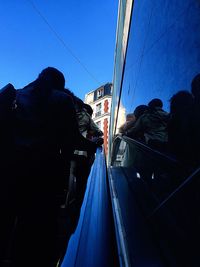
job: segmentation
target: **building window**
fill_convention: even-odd
[[[101,116],[101,112],[102,106],[101,108],[101,103],[100,103],[96,105],[96,110],[95,117]]]
[[[103,96],[103,88],[99,89],[97,91],[97,98],[99,98]]]

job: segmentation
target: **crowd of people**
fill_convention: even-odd
[[[163,104],[162,100],[157,98],[153,99],[146,105],[140,105],[135,109],[133,113],[127,115],[127,121],[120,127],[119,132],[122,134],[140,141],[146,144],[152,148],[163,152],[178,160],[192,169],[199,166],[200,158],[199,154],[200,148],[200,73],[193,78],[191,85],[191,92],[184,90],[179,91],[170,98],[170,109],[169,113],[163,110]]]
[[[54,267],[58,259],[54,255],[58,213],[62,204],[67,205],[72,201],[69,214],[72,223],[70,231],[75,231],[85,191],[88,176],[95,157],[96,148],[103,144],[103,133],[92,119],[92,108],[66,88],[64,75],[57,69],[49,67],[42,71],[35,80],[23,88],[16,90],[10,83],[0,91],[0,121],[1,125],[0,140],[0,167],[1,171],[0,188],[0,208],[1,212],[0,233],[0,259],[3,263],[11,252],[12,267],[35,266]],[[170,98],[170,113],[164,111],[162,100],[157,98],[153,99],[146,105],[140,105],[136,107],[133,113],[127,115],[127,120],[119,129],[120,133],[144,143],[154,149],[166,153],[185,164],[190,168],[195,168],[199,166],[200,154],[200,73],[191,82],[191,91],[179,91]],[[57,195],[63,195],[66,203],[61,203]]]
[[[74,208],[80,209],[75,214],[79,214],[89,172],[97,148],[103,144],[102,133],[94,123],[91,117],[92,113],[91,107],[85,104],[69,90],[65,88],[65,79],[63,74],[58,70],[52,67],[48,67],[39,74],[38,78],[23,88],[16,90],[10,83],[0,91],[0,121],[2,128],[0,142],[1,177],[0,182],[0,208],[1,212],[0,233],[0,257],[1,263],[6,260],[9,252],[11,256],[13,267],[34,266],[56,266],[57,258],[55,258],[55,243],[57,223],[57,218],[61,203],[57,195],[69,193],[70,176],[76,176],[76,200],[77,204]]]

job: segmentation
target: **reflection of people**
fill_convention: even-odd
[[[123,133],[122,134],[126,132],[126,131],[132,127],[136,119],[134,114],[132,113],[130,113],[126,115],[126,122],[122,125],[121,125],[119,129],[119,133]]]
[[[120,133],[125,134],[126,134],[127,131],[133,127],[135,123],[144,113],[147,109],[148,107],[145,105],[140,105],[136,107],[133,113],[127,114],[126,118],[126,122],[120,127]]]
[[[168,125],[168,135],[169,137],[168,141],[169,147],[169,151],[173,154],[180,160],[186,162],[190,162],[194,161],[193,154],[194,156],[194,148],[193,144],[194,140],[194,125],[193,121],[194,109],[194,101],[193,97],[190,92],[186,91],[180,91],[173,95],[170,100],[170,117]]]
[[[148,106],[146,105],[140,105],[136,107],[134,111],[134,114],[136,118],[136,120],[140,118],[148,108]]]
[[[133,166],[133,165],[138,157],[138,154],[134,146],[129,145],[123,142],[121,142],[120,146],[123,145],[124,154],[123,155],[123,159],[121,165],[125,167],[128,167]],[[123,133],[125,136],[129,129],[133,128],[136,122],[144,113],[148,108],[146,105],[140,105],[136,107],[133,113],[134,115],[134,121],[133,119],[129,121],[128,125],[129,126],[125,128]],[[143,137],[138,135],[137,138],[138,139],[141,141],[143,141]]]
[[[144,113],[136,122],[132,128],[128,131],[127,130],[127,135],[131,137],[137,139],[142,137],[140,136],[144,136],[145,140],[145,143],[149,145],[158,149],[162,149],[162,144],[163,144],[167,142],[167,131],[168,113],[166,112],[162,109],[163,105],[162,101],[159,99],[152,99],[148,104],[148,108]]]

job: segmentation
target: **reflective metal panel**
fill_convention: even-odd
[[[147,104],[153,98],[159,98],[163,101],[165,110],[169,111],[169,101],[173,94],[180,90],[190,90],[192,78],[200,71],[200,2],[188,0],[182,1],[180,0],[166,1],[146,0],[138,1],[134,1],[128,47],[122,80],[120,105],[118,117],[118,126],[120,126],[122,116],[132,112],[139,104]],[[119,100],[119,86],[117,86],[116,93],[118,97],[114,97]],[[113,102],[113,109],[116,109],[118,102]]]

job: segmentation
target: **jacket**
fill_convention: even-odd
[[[148,144],[150,140],[154,140],[162,142],[167,142],[168,138],[167,129],[167,125],[169,116],[167,112],[164,111],[160,108],[149,109],[135,122],[133,129],[132,127],[127,133],[127,135],[133,138],[137,138],[143,136],[144,136],[146,144],[147,143]]]
[[[87,112],[85,109],[80,110],[82,111],[77,112],[77,119],[80,133],[84,134],[85,138],[87,133],[87,132],[91,132],[93,136],[102,136],[103,134],[104,133],[100,130],[91,117]]]

